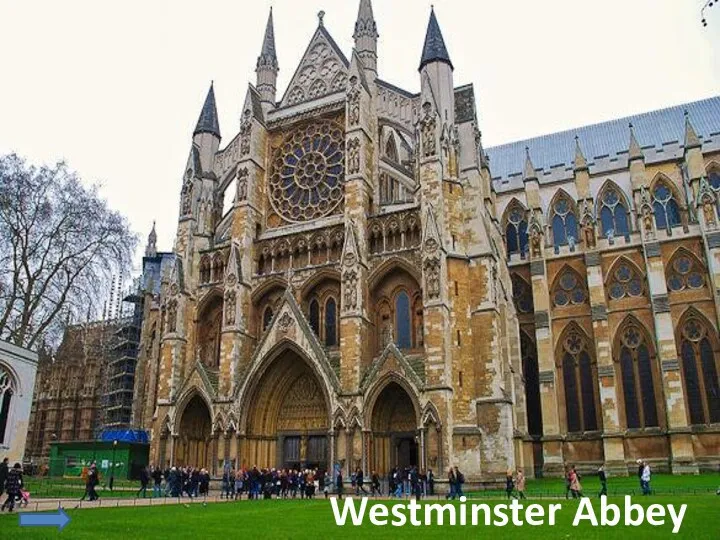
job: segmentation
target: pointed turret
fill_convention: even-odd
[[[645,159],[641,148],[635,136],[634,127],[632,123],[629,124],[630,135],[630,139],[629,148],[628,152],[630,161],[638,159]]]
[[[221,138],[218,117],[214,92],[214,86],[212,82],[206,98],[193,134],[194,136],[199,134],[206,133],[212,134],[219,139]]]
[[[685,151],[695,148],[699,148],[702,146],[699,138],[690,120],[689,114],[686,109],[684,113],[685,119],[685,130],[684,145]]]
[[[419,70],[422,70],[425,65],[434,62],[443,62],[449,65],[452,69],[453,65],[450,59],[440,28],[433,8],[432,8],[429,22],[426,34]]]
[[[575,149],[574,168],[575,172],[587,170],[588,166],[587,161],[583,153],[578,136],[575,136]]]
[[[261,52],[257,60],[256,71],[257,76],[256,85],[258,91],[264,104],[275,105],[277,76],[279,69],[275,45],[273,18],[272,8],[271,7],[265,31]]]
[[[353,35],[355,42],[355,49],[361,59],[366,70],[372,73],[371,79],[377,78],[377,40],[379,36],[377,29],[377,25],[373,13],[371,0],[360,0],[359,10]]]
[[[538,178],[535,168],[531,159],[530,154],[529,147],[525,147],[526,155],[525,163],[523,171],[523,181],[533,180],[537,180]]]
[[[155,226],[155,222],[154,220],[151,232],[149,233],[148,240],[145,251],[145,257],[155,257],[157,254],[157,249],[156,245],[157,241],[157,236]]]

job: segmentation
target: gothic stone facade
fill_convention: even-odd
[[[674,312],[696,297],[695,310],[681,320],[701,324],[701,339],[689,338],[700,382],[705,335],[717,361],[715,294],[719,260],[710,252],[712,224],[679,194],[715,201],[713,190],[701,189],[710,159],[699,143],[660,165],[682,206],[683,227],[642,232],[628,204],[629,239],[602,237],[595,221],[595,185],[609,168],[587,163],[553,179],[533,170],[519,187],[493,172],[494,155],[509,169],[524,153],[503,161],[503,148],[485,151],[481,144],[472,85],[454,86],[452,64],[435,16],[432,12],[419,68],[419,94],[402,90],[377,77],[377,29],[369,0],[361,0],[354,34],[355,46],[348,60],[329,34],[322,17],[282,99],[276,99],[277,63],[271,13],[257,66],[257,85],[248,87],[238,134],[222,149],[212,86],[199,118],[183,179],[174,259],[162,275],[158,293],[147,291],[136,387],[134,422],[152,431],[151,460],[157,463],[202,465],[216,472],[227,462],[239,466],[341,466],[385,473],[393,466],[416,465],[439,473],[456,464],[470,480],[496,479],[515,466],[559,472],[565,460],[592,466],[605,462],[623,469],[638,456],[661,459],[678,471],[696,470],[700,461],[718,456],[718,439],[709,425],[693,430],[679,357],[682,345]],[[621,255],[632,275],[619,281],[631,292],[622,302],[651,358],[658,426],[626,429],[616,333],[623,322],[603,278],[621,267],[614,260]],[[578,208],[591,208],[593,231],[586,243],[567,229],[564,242],[554,252],[549,191],[565,194],[563,225],[581,222]],[[643,157],[613,164],[618,186],[637,188],[634,205],[641,209],[640,193],[652,197],[651,164]],[[678,299],[666,290],[664,276],[679,241],[692,264],[677,279],[693,281]],[[624,335],[640,393],[648,376],[642,349]],[[512,206],[517,249],[506,249],[508,211]],[[684,191],[677,163],[686,163],[693,191]],[[551,303],[557,282],[569,299],[562,307]],[[703,420],[711,418],[713,404],[702,394]],[[645,396],[637,398],[641,422],[648,422]],[[555,353],[566,341],[570,361]],[[701,269],[705,287],[695,287],[695,273]],[[225,212],[222,207],[228,192],[233,203]],[[712,380],[702,390],[712,393]]]

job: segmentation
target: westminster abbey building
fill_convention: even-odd
[[[227,141],[221,135],[212,85],[193,133],[187,162],[177,185],[181,199],[174,251],[158,254],[153,233],[144,262],[144,310],[131,421],[151,434],[151,464],[205,466],[217,475],[226,467],[333,467],[385,474],[394,466],[431,469],[439,479],[456,465],[470,482],[493,481],[520,466],[530,474],[558,475],[568,463],[586,470],[602,465],[615,474],[629,474],[639,458],[672,473],[694,473],[720,465],[720,97],[491,148],[483,148],[473,85],[454,80],[453,63],[435,13],[431,11],[424,44],[419,44],[418,91],[398,88],[378,73],[378,30],[370,0],[360,0],[352,51],[340,51],[320,13],[317,27],[287,88],[277,89],[278,61],[271,12],[257,62],[255,83],[248,86],[237,133]]]

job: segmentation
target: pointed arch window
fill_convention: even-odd
[[[512,276],[513,299],[517,313],[522,314],[532,313],[534,310],[533,298],[530,286],[522,277],[514,273]]]
[[[656,228],[669,230],[673,227],[681,225],[680,209],[678,204],[669,185],[664,180],[659,180],[653,190],[653,204],[656,223]]]
[[[610,300],[618,300],[624,298],[637,297],[642,295],[644,291],[643,283],[643,279],[634,266],[625,261],[621,261],[615,268],[610,277],[610,281],[607,289]]]
[[[681,327],[681,337],[680,348],[686,396],[691,424],[720,423],[720,385],[718,381],[717,360],[717,340],[712,338],[713,330],[709,330],[707,323],[698,316],[690,316]]]
[[[266,331],[270,325],[271,322],[274,314],[273,313],[273,309],[269,306],[264,310],[263,315],[263,321],[262,319],[263,324],[262,327],[263,331]]]
[[[329,297],[325,304],[325,345],[332,348],[338,344],[337,333],[337,316],[336,301],[334,297]]]
[[[594,431],[598,429],[597,411],[595,401],[596,376],[587,338],[579,329],[572,327],[566,333],[562,343],[562,367],[565,396],[566,419],[568,432],[572,433],[577,432]]]
[[[573,203],[567,195],[563,194],[557,199],[552,208],[553,212],[552,224],[553,240],[556,250],[561,246],[570,244],[574,246],[578,237],[578,223]]]
[[[391,135],[388,139],[385,146],[385,156],[390,160],[396,163],[399,163],[398,152],[396,143],[394,137]]]
[[[523,258],[526,255],[528,247],[528,227],[525,210],[517,204],[513,207],[508,214],[506,228],[506,243],[508,255],[519,253]]]
[[[667,285],[670,292],[676,292],[684,290],[688,290],[699,289],[705,286],[704,270],[695,257],[684,251],[679,251],[670,262],[667,277]]]
[[[313,298],[309,305],[309,322],[312,329],[318,337],[320,335],[320,312],[318,299]]]
[[[400,291],[396,296],[395,300],[396,344],[399,349],[407,349],[411,348],[411,329],[410,306],[410,299],[406,291]]]
[[[540,436],[543,434],[540,395],[539,372],[537,353],[537,349],[534,341],[525,331],[521,330],[520,334],[523,375],[525,384],[526,400],[526,407],[528,419],[528,431],[530,435]]]
[[[13,391],[13,380],[9,372],[2,366],[0,366],[0,443],[7,445],[9,440],[10,430],[8,430],[10,417],[10,407],[14,392]]]
[[[627,428],[641,428],[658,426],[658,420],[657,403],[655,398],[654,379],[650,349],[645,333],[636,324],[631,323],[621,325],[622,333],[620,340],[619,359],[625,406]]]
[[[720,171],[713,170],[709,172],[708,181],[711,187],[715,192],[720,191]]]
[[[585,303],[588,297],[584,282],[580,277],[577,272],[569,268],[564,268],[556,280],[552,295],[554,305],[557,307],[563,307],[571,305],[577,305]]]
[[[600,200],[600,209],[599,213],[603,238],[619,236],[628,238],[630,233],[630,223],[628,209],[624,196],[615,186],[608,186],[601,195]]]

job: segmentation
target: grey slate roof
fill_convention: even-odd
[[[682,145],[685,137],[685,123],[684,110],[688,111],[690,120],[701,140],[708,138],[720,136],[720,95],[711,98],[596,124],[487,148],[486,153],[490,159],[490,169],[494,180],[504,180],[522,176],[526,155],[525,148],[528,147],[535,167],[546,171],[561,165],[572,168],[575,155],[575,136],[579,136],[579,142],[589,163],[599,158],[627,155],[630,142],[629,123],[633,124],[636,138],[644,151],[651,148],[661,150],[663,145],[673,143]]]
[[[453,65],[450,59],[434,10],[432,8],[426,35],[421,59],[419,69],[420,70],[427,64],[436,61],[446,62],[453,69]]]
[[[212,83],[209,90],[200,115],[196,126],[193,135],[200,133],[210,133],[215,135],[219,138],[221,137],[213,85]]]

